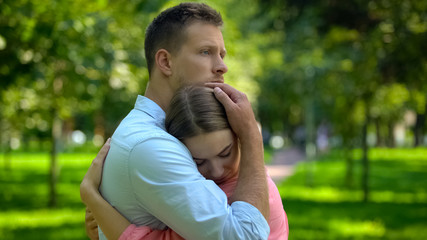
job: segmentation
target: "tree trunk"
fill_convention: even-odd
[[[377,118],[375,120],[376,137],[377,138],[376,141],[376,146],[379,147],[384,146],[384,143],[381,132],[381,125],[380,120],[381,119]]]
[[[350,145],[346,145],[348,146],[344,146],[344,156],[346,163],[346,170],[345,183],[347,187],[351,189],[353,186],[353,182],[354,164],[352,154],[352,149]]]
[[[22,149],[26,152],[30,151],[30,136],[28,134],[24,132],[22,135]]]
[[[11,139],[10,134],[7,138],[8,140],[6,141],[4,155],[4,168],[6,171],[7,173],[11,168],[11,148],[10,143],[11,145]]]
[[[413,132],[414,134],[414,147],[415,147],[419,146],[423,144],[423,136],[422,129],[424,114],[419,114],[417,113],[416,121]]]
[[[58,161],[57,159],[59,143],[61,135],[62,122],[58,115],[57,111],[54,108],[52,115],[52,124],[51,145],[50,164],[50,168],[49,189],[50,189],[48,206],[52,208],[57,205],[57,192],[56,190],[59,172],[58,165]]]
[[[392,121],[389,121],[387,125],[388,129],[387,143],[387,147],[392,148],[396,147],[395,146],[394,131],[394,125]]]
[[[425,112],[422,114],[417,113],[416,122],[414,128],[414,145],[415,147],[424,145],[424,130],[426,118],[427,110],[427,103],[425,106]]]
[[[369,151],[368,147],[367,138],[368,131],[369,117],[367,112],[366,115],[366,119],[362,129],[362,149],[363,153],[362,160],[362,181],[363,197],[363,201],[366,202],[369,200],[369,166],[368,151]]]
[[[4,162],[3,161],[4,167],[7,173],[10,170],[11,166],[11,149],[10,145],[11,137],[10,131],[7,131],[8,126],[6,122],[6,120],[1,118],[2,116],[0,111],[0,152],[2,152],[4,146],[3,158]],[[3,144],[3,139],[6,139],[4,145]]]
[[[306,96],[305,117],[306,139],[305,149],[307,164],[306,186],[312,187],[314,184],[314,166],[315,162],[314,161],[316,153],[315,135],[315,131],[314,112],[313,100],[311,96]]]
[[[95,124],[94,135],[98,135],[103,137],[103,138],[105,142],[105,139],[111,136],[111,135],[106,135],[106,131],[104,115],[103,117],[102,112],[97,112],[95,113],[94,122]],[[110,134],[109,132],[108,134]],[[107,137],[105,136],[109,136]]]

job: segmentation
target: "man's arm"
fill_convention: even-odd
[[[227,85],[220,85],[224,90],[216,94],[225,107],[231,125],[241,142],[242,157],[239,178],[235,193],[232,198],[234,202],[229,207],[225,194],[211,181],[206,181],[198,172],[189,152],[184,150],[182,144],[178,144],[175,138],[168,140],[159,136],[150,138],[134,147],[131,153],[129,167],[131,174],[131,184],[136,191],[138,201],[148,212],[187,239],[268,239],[269,229],[267,221],[269,215],[268,190],[263,159],[263,152],[262,139],[250,103],[244,94]]]
[[[129,168],[131,181],[135,196],[139,199],[138,204],[159,219],[186,239],[267,239],[269,232],[268,225],[261,213],[253,206],[244,202],[234,202],[231,207],[227,203],[227,198],[223,191],[211,181],[204,179],[197,170],[189,153],[180,142],[170,136],[168,141],[159,136],[138,145],[132,152]],[[99,220],[99,225],[106,231],[106,235],[115,239],[129,226],[129,222],[124,218],[101,197],[97,191],[101,176],[102,163],[108,150],[105,145],[90,167],[81,185],[81,198],[88,206],[93,208],[95,219]],[[145,229],[142,233],[152,236],[176,234],[170,231],[159,232]],[[114,227],[109,227],[112,221]]]
[[[140,205],[155,217],[164,223],[186,239],[267,239],[269,232],[268,224],[259,210],[249,203],[241,201],[235,201],[230,207],[227,203],[227,195],[212,181],[204,179],[197,170],[196,166],[189,153],[180,142],[170,136],[170,141],[159,136],[140,143],[132,151],[129,164],[131,184]]]
[[[161,128],[157,119],[163,116],[155,116],[156,112],[151,110],[152,115],[147,114],[138,107],[127,116],[115,132],[110,150],[104,168],[101,192],[105,199],[133,223],[161,229],[165,224],[187,239],[267,239],[269,232],[268,223],[259,210],[249,203],[237,200],[228,206],[226,194],[212,181],[207,180],[199,173],[188,149],[178,140]]]
[[[260,132],[250,104],[245,94],[238,91],[227,84],[215,83],[208,83],[207,86],[214,87],[214,93],[218,100],[224,105],[229,123],[239,139],[241,150],[241,156],[240,169],[238,181],[234,194],[232,196],[232,202],[237,201],[242,201],[247,202],[254,206],[263,214],[264,218],[268,221],[269,217],[269,202],[268,187],[264,165],[263,154],[263,148],[262,137]]]

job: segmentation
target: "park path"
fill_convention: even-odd
[[[292,147],[290,148],[284,149],[276,151],[273,155],[272,160],[270,164],[266,165],[269,174],[275,183],[277,184],[281,182],[289,176],[293,175],[295,164],[305,159],[305,153],[300,149],[296,147]]]

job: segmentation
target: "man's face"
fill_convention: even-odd
[[[172,55],[172,78],[177,79],[178,87],[188,84],[211,82],[224,82],[223,74],[225,74],[228,70],[224,60],[226,53],[222,34],[219,28],[213,25],[205,23],[195,22],[186,28],[186,38],[183,44],[177,53]]]

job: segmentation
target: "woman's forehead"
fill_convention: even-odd
[[[212,155],[216,156],[220,153],[231,144],[233,143],[234,139],[232,132],[228,129],[224,130],[220,130],[209,133],[202,134],[182,140],[194,157],[212,157]]]

